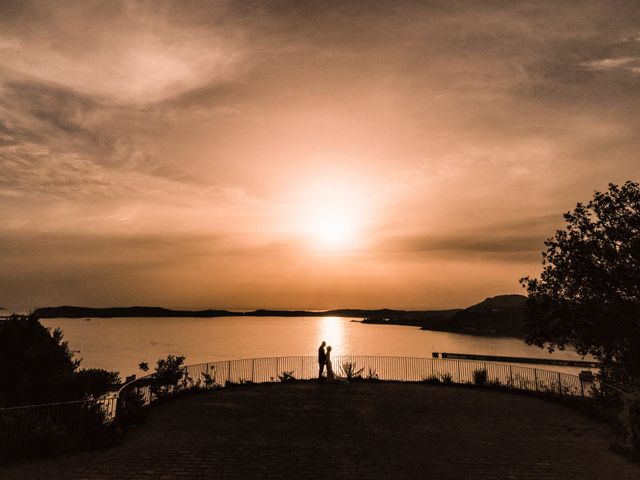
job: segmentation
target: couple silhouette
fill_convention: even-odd
[[[325,341],[323,341],[320,346],[318,350],[318,356],[319,372],[318,381],[322,383],[325,381],[332,382],[335,380],[335,376],[332,365],[331,358],[331,354],[332,346],[327,346]],[[326,366],[326,380],[323,373]],[[325,345],[327,350],[325,352]]]

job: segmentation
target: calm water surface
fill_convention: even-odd
[[[100,368],[119,371],[123,377],[133,373],[140,374],[137,365],[144,360],[153,366],[158,359],[169,354],[185,355],[187,364],[201,363],[220,360],[280,356],[315,355],[319,344],[323,340],[333,347],[334,354],[407,356],[430,357],[432,351],[536,357],[548,357],[547,352],[517,339],[474,336],[441,332],[423,331],[416,327],[362,324],[349,318],[335,317],[219,317],[215,318],[132,318],[86,319],[42,319],[42,324],[47,327],[61,327],[70,347],[82,361],[84,368]],[[554,352],[552,358],[579,359],[574,352]],[[580,370],[562,367],[538,366],[543,369],[567,371],[573,373]]]

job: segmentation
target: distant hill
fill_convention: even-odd
[[[70,306],[46,307],[35,310],[33,315],[38,318],[86,318],[145,317],[207,317],[240,316],[307,317],[338,316],[364,319],[363,323],[375,324],[415,326],[425,330],[445,331],[468,334],[522,337],[522,314],[526,297],[521,295],[501,295],[488,298],[477,304],[464,309],[413,311],[386,309],[369,310],[363,309],[340,309],[320,311],[288,310],[269,310],[263,309],[244,312],[236,312],[225,310],[174,310],[161,307],[146,307],[142,306],[97,308]]]
[[[515,294],[509,294],[505,295],[500,295],[487,298],[481,302],[464,310],[481,310],[489,308],[490,309],[498,309],[521,308],[525,304],[527,297],[523,295]]]
[[[470,334],[523,337],[522,317],[527,296],[511,294],[513,295],[501,295],[488,298],[477,304],[455,313],[445,322],[429,325],[424,325],[422,329],[439,330]]]
[[[82,318],[86,317],[101,318],[132,317],[209,317],[243,315],[241,313],[235,312],[231,312],[224,310],[204,310],[198,311],[176,310],[168,309],[160,307],[146,307],[142,306],[122,307],[96,308],[72,306],[61,306],[57,307],[51,307],[39,308],[34,311],[33,315],[38,318]]]
[[[176,310],[159,307],[149,307],[141,306],[97,308],[73,306],[60,306],[39,308],[32,314],[38,318],[84,318],[88,317],[99,318],[138,317],[209,317],[232,316],[257,316],[262,317],[266,316],[283,317],[311,317],[336,316],[358,318],[372,317],[381,318],[393,317],[409,321],[427,318],[438,318],[444,315],[448,317],[459,310],[443,311],[411,311],[384,309],[373,310],[357,309],[339,309],[320,311],[290,310],[270,310],[264,309],[242,312],[223,310]]]

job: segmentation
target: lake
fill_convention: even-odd
[[[82,361],[82,368],[100,368],[119,371],[122,377],[135,373],[139,375],[138,364],[145,360],[152,369],[157,360],[169,354],[185,355],[187,365],[221,360],[281,356],[316,355],[319,344],[324,340],[333,347],[333,355],[374,355],[430,357],[432,351],[546,358],[550,353],[513,338],[475,336],[421,330],[417,327],[363,324],[356,319],[337,317],[226,317],[204,318],[136,318],[48,319],[42,319],[41,323],[47,327],[60,327],[70,347]],[[581,359],[574,351],[553,352],[550,358],[565,359]],[[536,368],[577,373],[581,368],[540,365]]]

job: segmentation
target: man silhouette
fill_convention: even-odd
[[[323,341],[320,346],[318,350],[318,356],[319,372],[318,381],[321,382],[324,380],[323,373],[326,363],[326,356],[325,349],[326,343],[327,342]]]

